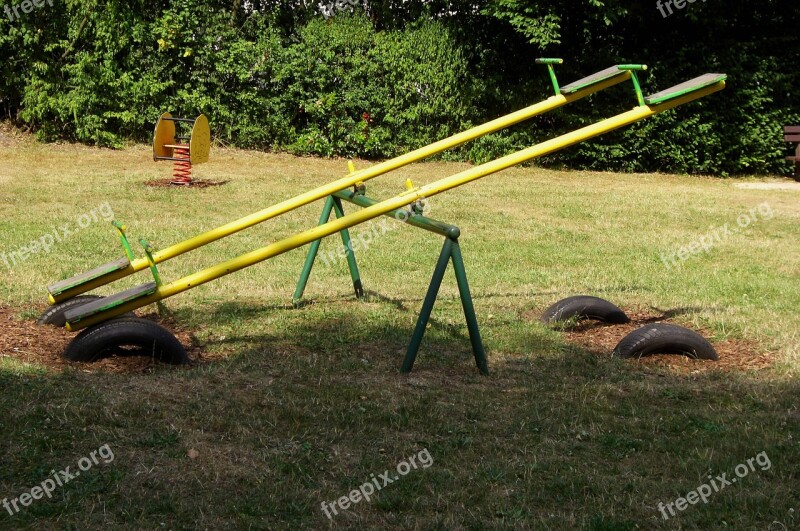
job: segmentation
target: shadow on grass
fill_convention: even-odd
[[[660,370],[642,370],[635,363],[599,357],[569,344],[539,324],[521,323],[503,354],[489,346],[491,376],[482,377],[474,366],[464,326],[460,337],[434,325],[428,330],[413,374],[397,375],[414,319],[374,319],[350,306],[317,313],[311,308],[287,312],[279,333],[251,332],[223,340],[240,348],[236,356],[198,371],[162,371],[143,376],[68,373],[52,376],[0,370],[1,451],[7,465],[0,475],[0,493],[15,495],[41,482],[48,469],[61,469],[106,442],[120,455],[110,468],[69,483],[54,500],[42,500],[20,515],[0,514],[0,526],[65,525],[82,528],[90,522],[121,523],[113,517],[137,506],[127,523],[136,528],[192,526],[210,521],[219,526],[318,528],[328,524],[318,509],[320,500],[336,499],[362,481],[423,447],[434,457],[434,465],[390,486],[374,502],[353,508],[354,521],[361,529],[404,522],[409,527],[480,527],[630,529],[637,524],[648,529],[670,528],[677,522],[688,528],[712,527],[721,520],[737,528],[765,527],[785,519],[794,503],[800,453],[797,404],[800,382],[742,374],[679,376]],[[726,472],[760,452],[768,453],[773,468],[755,473],[668,522],[662,520],[656,504],[672,501],[705,482],[706,475]],[[234,303],[227,326],[246,316],[254,319],[264,306]],[[198,447],[201,456],[196,467],[185,457],[186,449]],[[220,308],[199,308],[199,319],[212,319]],[[98,498],[103,500],[103,515],[92,512]]]
[[[201,369],[165,370],[145,375],[63,373],[59,375],[0,369],[0,449],[7,465],[0,475],[0,494],[17,494],[43,481],[43,471],[62,468],[105,442],[122,456],[111,468],[67,485],[58,498],[40,502],[12,519],[15,527],[56,523],[84,527],[97,499],[102,499],[106,514],[124,513],[133,502],[137,508],[133,527],[200,525],[199,511],[220,525],[314,528],[328,523],[319,514],[318,503],[353,490],[353,482],[385,469],[388,463],[423,447],[433,455],[437,466],[392,486],[375,504],[358,506],[360,527],[390,526],[400,519],[413,527],[482,527],[623,529],[668,528],[675,522],[662,520],[656,504],[672,501],[701,485],[709,474],[731,473],[735,466],[762,451],[769,455],[773,469],[753,473],[745,486],[730,487],[708,503],[676,516],[686,528],[714,527],[721,519],[738,528],[768,527],[773,521],[785,521],[793,505],[800,449],[799,382],[771,377],[769,372],[684,375],[603,356],[566,343],[561,335],[537,322],[480,320],[492,374],[482,377],[475,366],[458,298],[439,301],[440,317],[426,332],[414,371],[408,376],[398,374],[417,315],[405,301],[382,296],[379,304],[314,304],[301,308],[234,301],[177,311],[176,318],[217,324],[235,331],[209,341],[229,347],[236,354],[204,364]],[[185,474],[188,447],[214,456],[213,477],[225,469],[225,479],[198,480]],[[697,307],[661,311],[664,318],[694,312]],[[0,513],[0,527],[12,518]],[[253,464],[241,467],[245,455]]]

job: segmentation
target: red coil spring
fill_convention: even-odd
[[[190,159],[190,151],[188,146],[173,149],[173,157],[177,159],[183,159],[174,161],[173,178],[170,184],[183,185],[188,185],[192,183],[191,172],[192,165]]]

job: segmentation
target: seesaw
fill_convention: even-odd
[[[612,67],[560,88],[552,65],[561,63],[561,59],[538,59],[537,63],[547,65],[556,94],[544,101],[507,115],[395,158],[359,171],[353,171],[347,176],[257,212],[161,250],[152,252],[152,257],[137,259],[127,252],[125,229],[117,225],[127,256],[84,273],[48,286],[51,304],[59,303],[150,267],[150,258],[155,265],[318,200],[325,198],[338,191],[343,190],[480,137],[490,134],[579,100],[630,79],[635,68],[624,65]],[[156,134],[154,140],[154,157],[162,154],[163,144],[169,141],[170,136]]]
[[[505,169],[549,154],[715,93],[725,87],[726,74],[707,74],[646,97],[642,93],[636,72],[647,68],[643,65],[619,65],[560,88],[552,66],[561,62],[557,59],[543,59],[536,62],[547,65],[556,94],[542,102],[380,164],[358,171],[351,167],[349,175],[246,217],[157,252],[142,239],[146,259],[134,259],[123,226],[116,222],[127,257],[49,286],[50,300],[54,305],[39,321],[61,324],[74,331],[86,329],[73,340],[65,354],[72,359],[93,360],[121,345],[137,344],[145,354],[164,359],[173,356],[172,361],[185,361],[185,352],[173,336],[153,322],[124,316],[131,311],[160,301],[304,245],[312,243],[294,298],[298,302],[308,279],[320,240],[338,232],[347,246],[349,228],[381,216],[390,215],[413,226],[444,236],[446,240],[434,273],[402,370],[410,372],[448,261],[453,261],[477,367],[484,373],[489,371],[479,333],[458,243],[460,232],[457,227],[424,217],[415,206],[421,201]],[[631,110],[500,158],[419,187],[407,181],[407,189],[393,198],[377,201],[366,197],[364,182],[419,160],[575,101],[629,79],[633,81],[638,105]],[[174,281],[163,283],[156,267],[159,263],[323,198],[327,200],[318,226]],[[89,300],[76,296],[147,268],[153,273],[152,281],[111,296]],[[357,296],[362,288],[352,252],[348,260]],[[341,200],[363,207],[360,211],[344,215]],[[327,221],[335,208],[338,218]]]

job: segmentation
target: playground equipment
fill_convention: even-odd
[[[647,68],[643,65],[617,65],[563,87],[559,86],[554,67],[561,59],[541,59],[536,62],[546,65],[556,94],[544,101],[396,158],[359,171],[351,166],[347,176],[243,218],[157,252],[143,239],[145,259],[134,258],[127,240],[124,226],[116,222],[127,257],[48,286],[51,304],[64,304],[76,296],[147,268],[152,271],[153,281],[98,300],[65,308],[63,315],[68,330],[79,330],[89,327],[102,327],[106,322],[130,311],[162,300],[338,232],[346,241],[349,228],[383,215],[397,215],[403,208],[499,171],[557,151],[698,99],[723,89],[727,76],[723,74],[707,74],[644,98],[636,73]],[[392,198],[381,201],[369,199],[364,194],[366,181],[427,157],[573,102],[630,79],[633,83],[638,105],[631,110],[481,165],[419,187],[409,182],[406,190]],[[158,273],[157,264],[323,198],[326,202],[320,225],[164,285]],[[406,217],[410,225],[424,228],[447,238],[430,286],[403,369],[410,370],[416,353],[412,347],[417,347],[429,314],[448,261],[453,260],[477,363],[482,372],[488,371],[477,331],[458,242],[459,230],[455,227],[422,217],[411,208]],[[311,269],[318,244],[314,242],[295,294],[295,300],[299,300]],[[340,201],[345,200],[365,208],[345,216]],[[357,296],[360,291],[360,279],[353,259],[351,269]],[[328,222],[332,209],[336,209],[337,219]],[[354,186],[352,194],[344,191]]]
[[[555,95],[544,101],[395,158],[365,169],[351,172],[347,176],[265,209],[179,243],[153,253],[153,262],[157,264],[278,216],[310,203],[327,197],[336,192],[364,183],[369,180],[459,145],[545,113],[630,79],[633,71],[622,67],[613,67],[575,82],[557,90]],[[96,288],[150,267],[149,259],[135,259],[131,257],[106,264],[83,274],[48,286],[51,304],[59,303]],[[561,63],[561,59],[542,59],[537,61],[548,65],[552,73],[552,65]],[[554,72],[552,76],[554,87],[558,86]]]
[[[800,126],[784,126],[784,141],[790,143],[794,144],[795,155],[786,157],[786,160],[794,162],[795,166],[793,176],[795,180],[800,182]]]
[[[651,323],[631,332],[622,339],[614,349],[613,355],[623,358],[632,358],[636,359],[653,354],[681,354],[693,359],[701,359],[715,361],[719,360],[718,354],[711,343],[698,333],[687,328],[667,323]]]
[[[173,162],[173,177],[170,182],[174,185],[191,185],[193,181],[191,176],[192,166],[208,161],[210,149],[210,130],[208,121],[204,114],[194,119],[173,117],[168,111],[160,116],[155,127],[153,141],[153,157],[155,161],[166,160]],[[189,126],[191,130],[189,134],[175,134],[182,128],[184,129]]]
[[[550,324],[559,323],[567,323],[574,319],[578,320],[589,319],[611,324],[624,324],[630,322],[630,319],[623,310],[609,301],[593,296],[580,295],[566,298],[558,301],[547,308],[540,317],[540,321]]]

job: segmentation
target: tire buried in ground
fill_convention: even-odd
[[[64,327],[66,323],[65,315],[67,311],[72,309],[97,300],[104,297],[96,295],[80,295],[75,297],[53,305],[40,315],[36,322],[37,325],[50,325],[58,327]],[[133,317],[134,313],[129,312],[120,317]]]
[[[154,322],[143,318],[127,317],[115,319],[92,326],[82,331],[70,344],[64,353],[65,357],[73,361],[92,362],[115,355],[120,356],[145,356],[170,364],[189,364],[188,355],[178,339],[168,330]]]
[[[633,331],[622,339],[614,349],[613,354],[625,358],[636,358],[656,354],[681,354],[693,359],[718,360],[718,355],[711,343],[694,331],[680,326],[663,323],[657,323],[648,325]]]
[[[557,323],[567,321],[574,318],[595,320],[612,324],[624,324],[630,321],[627,315],[618,307],[609,301],[593,296],[580,295],[566,298],[559,301],[547,308],[539,319],[545,323]]]

